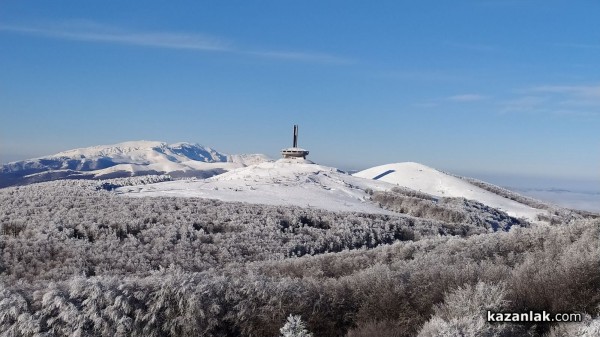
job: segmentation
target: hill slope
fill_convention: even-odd
[[[460,197],[480,202],[488,206],[501,210],[514,217],[523,217],[531,220],[535,220],[538,214],[545,214],[545,210],[537,209],[493,193],[476,186],[467,181],[450,175],[418,163],[408,162],[403,163],[397,163],[378,166],[355,173],[353,176],[388,183],[399,186],[422,192],[439,197]]]
[[[293,205],[305,207],[311,207],[336,211],[359,211],[373,213],[391,213],[380,208],[369,200],[367,189],[385,190],[394,186],[384,182],[371,181],[352,176],[335,168],[315,164],[309,161],[290,159],[281,159],[274,162],[265,162],[240,168],[203,180],[194,180],[165,182],[149,185],[119,188],[116,192],[134,196],[166,196],[197,197],[217,199],[227,201],[243,201],[253,203],[276,205]]]

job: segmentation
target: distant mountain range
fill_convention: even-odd
[[[133,141],[110,145],[96,146],[65,151],[52,155],[5,164],[0,167],[0,188],[10,186],[61,179],[103,179],[136,176],[154,174],[168,174],[174,177],[194,177],[205,178],[237,168],[270,160],[267,156],[260,154],[227,155],[205,146],[184,142],[172,144],[154,141]]]
[[[390,213],[372,200],[372,193],[379,191],[391,191],[395,188],[404,188],[427,195],[437,200],[441,198],[465,198],[502,211],[515,218],[524,218],[534,222],[541,216],[549,217],[556,208],[545,203],[527,198],[493,185],[447,174],[421,164],[408,162],[382,165],[351,174],[334,168],[320,165],[301,159],[280,159],[275,161],[262,154],[250,154],[228,155],[198,144],[182,143],[169,144],[155,141],[134,141],[110,145],[96,146],[71,150],[43,157],[5,164],[0,167],[0,188],[61,179],[89,179],[96,180],[153,175],[168,175],[176,181],[144,184],[137,186],[112,185],[118,194],[133,196],[159,196],[167,194],[171,196],[196,197],[267,204],[313,207],[338,211],[360,211],[372,213]],[[176,180],[185,177],[200,178],[196,180]]]

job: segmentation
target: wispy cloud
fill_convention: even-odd
[[[600,44],[596,44],[578,43],[563,43],[559,44],[555,44],[555,46],[559,47],[572,48],[579,49],[600,50]]]
[[[574,96],[582,98],[589,99],[600,100],[600,85],[547,85],[543,86],[539,86],[529,89],[534,92],[565,95]]]
[[[228,43],[221,39],[199,34],[167,33],[146,33],[126,31],[121,29],[93,23],[77,22],[45,27],[33,27],[0,25],[0,30],[4,31],[50,38],[82,41],[111,43],[132,45],[174,49],[187,49],[211,51],[229,51],[231,48]]]
[[[592,85],[541,85],[527,88],[519,91],[523,96],[501,102],[500,113],[524,113],[546,115],[561,117],[588,117],[588,118],[600,116],[598,109],[600,105],[600,86]]]
[[[451,101],[458,102],[471,102],[484,100],[490,98],[487,96],[476,94],[459,94],[461,95],[456,95],[448,97],[447,99]]]
[[[434,108],[439,106],[439,103],[431,101],[427,102],[419,102],[411,104],[415,107],[420,108]]]
[[[583,107],[592,108],[596,108],[600,107],[600,85],[545,85],[543,86],[537,86],[528,89],[530,93],[533,93],[537,95],[544,95],[553,101],[554,106],[573,108],[579,108]]]
[[[489,99],[491,97],[487,96],[478,94],[468,93],[470,94],[463,94],[440,98],[431,99],[427,101],[418,102],[411,104],[415,107],[420,108],[432,108],[444,105],[444,104],[448,106],[449,102],[458,103],[466,103],[480,101]]]
[[[581,110],[575,110],[570,109],[566,110],[554,110],[550,112],[555,116],[562,117],[562,116],[569,117],[595,117],[600,116],[600,113],[595,111]]]
[[[526,1],[520,0],[487,0],[485,1],[477,1],[476,4],[479,5],[483,6],[506,7],[510,6],[511,7],[516,6],[520,6],[526,3]]]
[[[169,49],[191,50],[209,52],[223,52],[275,59],[307,62],[344,64],[353,63],[353,60],[324,53],[300,51],[268,50],[259,50],[239,47],[226,39],[205,34],[172,32],[143,32],[126,30],[116,27],[88,21],[74,21],[57,24],[36,26],[0,25],[0,31],[57,39],[118,44]]]
[[[464,49],[471,51],[478,52],[485,52],[483,53],[494,52],[500,50],[498,46],[486,44],[461,43],[451,42],[446,41],[443,45],[455,48]]]
[[[549,100],[545,98],[537,96],[524,96],[522,97],[514,98],[501,103],[501,108],[500,113],[526,112],[540,112],[543,108],[544,104]]]
[[[261,51],[247,51],[243,53],[247,54],[266,58],[283,59],[281,60],[301,61],[312,62],[325,63],[348,64],[355,63],[355,61],[350,59],[323,53],[307,52],[279,51],[272,51],[265,50]]]
[[[368,75],[366,76],[384,79],[408,81],[429,82],[460,82],[472,79],[474,77],[468,74],[455,73],[439,70],[418,69],[404,70],[393,70],[385,69],[387,70],[373,71],[365,74]]]

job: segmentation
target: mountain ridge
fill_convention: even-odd
[[[0,166],[0,188],[5,187],[59,179],[103,179],[153,174],[168,174],[178,177],[197,177],[204,178],[225,172],[235,168],[268,160],[267,156],[260,154],[228,155],[220,152],[212,148],[195,143],[181,142],[170,144],[158,141],[130,141],[109,145],[101,145],[67,150],[54,154],[31,159],[7,163]]]
[[[319,165],[308,160],[294,159],[280,159],[274,162],[262,154],[224,154],[210,147],[188,142],[169,143],[157,141],[131,141],[108,145],[101,145],[64,151],[51,155],[7,164],[0,166],[0,187],[4,187],[62,179],[82,179],[99,180],[150,175],[168,175],[174,178],[196,178],[200,180],[182,180],[122,188],[116,193],[133,196],[159,196],[164,195],[220,199],[226,201],[243,201],[253,203],[293,205],[341,211],[359,211],[381,213],[389,213],[371,200],[370,193],[391,191],[395,187],[403,187],[439,198],[463,198],[480,202],[485,205],[502,211],[515,218],[523,218],[536,222],[540,215],[548,217],[548,208],[513,200],[459,177],[413,162],[385,164],[350,174],[335,168]]]

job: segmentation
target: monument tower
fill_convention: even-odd
[[[309,153],[309,151],[298,147],[298,125],[294,125],[293,134],[293,147],[289,148],[282,149],[281,152],[283,158],[289,158],[287,159],[296,158],[301,158],[305,159],[306,157]]]

